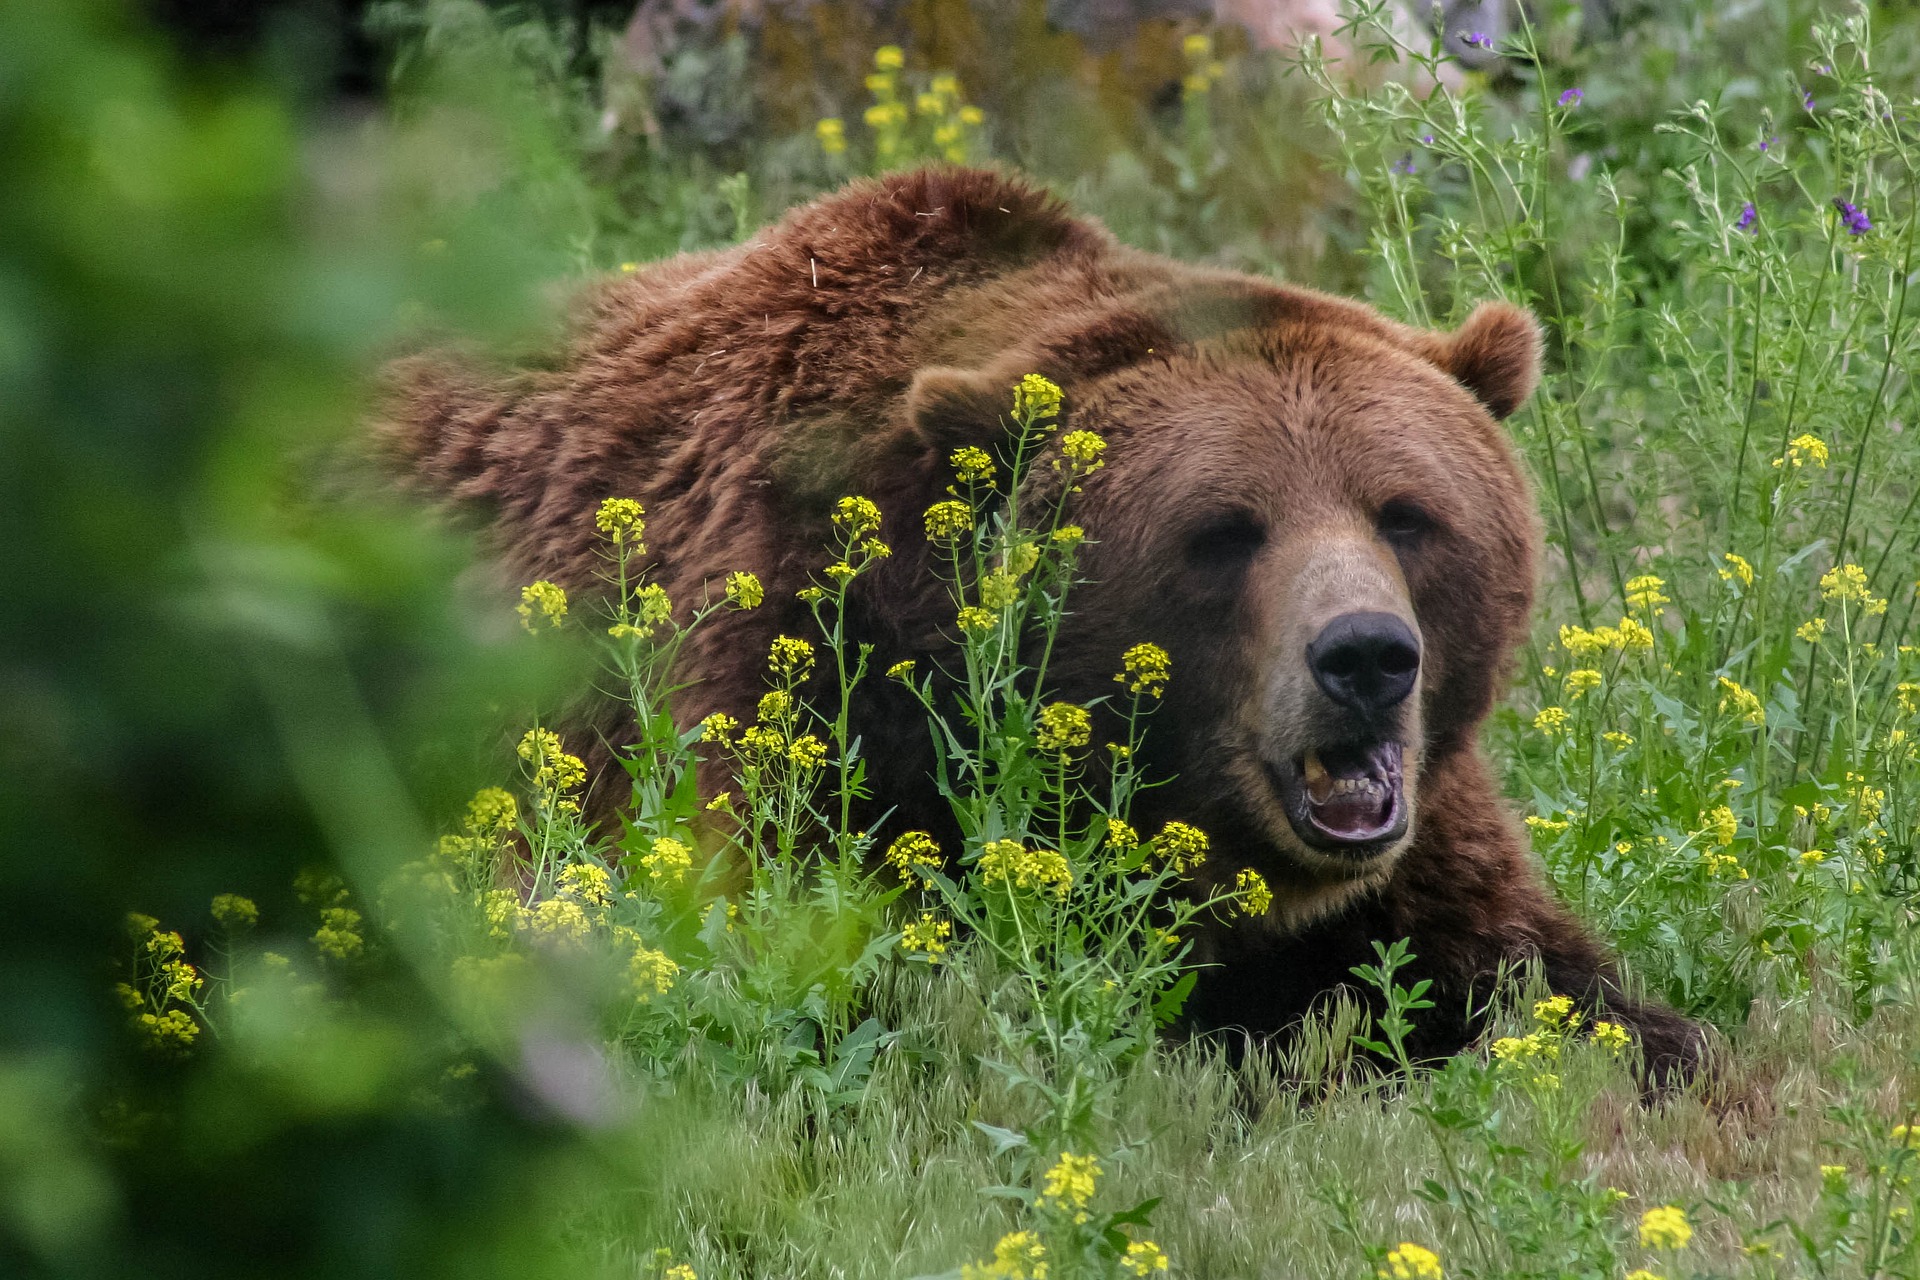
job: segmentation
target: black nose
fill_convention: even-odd
[[[1334,618],[1307,647],[1308,665],[1321,689],[1336,702],[1363,713],[1383,712],[1404,700],[1413,689],[1420,663],[1420,643],[1407,624],[1390,613],[1368,611],[1347,613]]]

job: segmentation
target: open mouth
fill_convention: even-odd
[[[1281,766],[1269,766],[1295,833],[1309,846],[1354,856],[1372,857],[1405,833],[1408,817],[1402,765],[1403,746],[1395,740],[1361,744],[1345,744],[1312,749]]]

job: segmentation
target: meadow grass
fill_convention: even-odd
[[[954,458],[957,510],[927,520],[945,545],[958,640],[947,672],[873,671],[843,629],[843,604],[885,549],[863,498],[844,499],[811,596],[817,631],[775,646],[755,724],[673,722],[678,646],[714,609],[758,607],[759,583],[737,575],[696,611],[675,613],[639,570],[644,512],[603,506],[608,609],[529,583],[519,612],[533,646],[578,642],[634,711],[633,790],[618,834],[583,822],[574,747],[535,720],[515,729],[517,775],[495,777],[436,851],[376,882],[306,881],[311,949],[293,957],[248,946],[240,906],[222,907],[211,964],[185,970],[176,921],[138,921],[125,1000],[156,1053],[284,1054],[288,1018],[352,1025],[355,968],[382,948],[405,952],[455,1019],[432,1102],[456,1109],[478,1062],[503,1062],[532,1100],[586,1135],[554,1217],[571,1266],[615,1276],[737,1276],[1382,1276],[1920,1275],[1914,1234],[1916,778],[1920,659],[1910,643],[1920,561],[1914,417],[1915,102],[1881,64],[1913,65],[1912,25],[1878,38],[1864,10],[1799,27],[1795,58],[1633,132],[1635,67],[1607,68],[1553,10],[1506,48],[1521,86],[1496,93],[1363,4],[1347,35],[1377,56],[1362,80],[1306,51],[1286,81],[1229,69],[1198,39],[1166,145],[1175,180],[1162,244],[1229,243],[1260,257],[1231,159],[1258,144],[1263,107],[1306,100],[1352,189],[1353,283],[1390,315],[1446,325],[1489,296],[1534,307],[1549,331],[1546,383],[1511,426],[1537,482],[1550,558],[1539,622],[1490,741],[1547,872],[1568,902],[1618,945],[1632,980],[1718,1030],[1716,1070],[1689,1092],[1644,1100],[1632,1058],[1517,974],[1485,1045],[1443,1064],[1394,1062],[1395,1027],[1342,1002],[1284,1051],[1235,1054],[1159,1034],[1183,984],[1181,931],[1198,912],[1258,909],[1257,880],[1205,904],[1167,896],[1205,852],[1199,833],[1129,829],[1130,770],[1087,768],[1088,735],[1019,646],[1056,630],[1075,583],[1071,482],[1041,501],[1022,484],[1054,416],[1044,379],[1009,388],[1013,475]],[[865,680],[907,682],[950,747],[946,783],[966,848],[876,847],[850,816],[861,789],[859,730],[840,709]],[[555,171],[517,174],[591,227],[570,247],[584,268],[667,252],[700,225],[744,235],[768,189],[746,174],[721,187],[666,157],[644,218],[577,153]],[[869,115],[807,136],[821,177],[937,157],[991,158],[996,123],[881,50]],[[417,76],[469,87],[508,66],[564,134],[587,117],[536,39],[442,5]],[[1134,654],[1116,692],[1134,733],[1149,733],[1165,655]],[[729,755],[741,782],[725,797],[698,794],[694,760]],[[1067,455],[1082,475],[1101,464],[1103,441],[1080,440]],[[1421,1009],[1387,972],[1372,981],[1410,1019]],[[817,667],[838,698],[810,706],[799,692]],[[1124,186],[1076,183],[1096,212]],[[1697,14],[1641,32],[1700,35]]]

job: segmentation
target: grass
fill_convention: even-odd
[[[1182,927],[1140,910],[1184,878],[1191,837],[1124,829],[1134,778],[1086,768],[1087,741],[1017,644],[1055,629],[1075,583],[1071,505],[1034,504],[1018,483],[1047,436],[1046,387],[1023,386],[1014,477],[966,483],[944,586],[973,615],[954,651],[959,703],[939,699],[932,672],[870,672],[840,613],[879,551],[857,504],[822,549],[811,647],[770,655],[769,697],[753,727],[672,721],[673,655],[698,618],[664,619],[631,551],[636,513],[605,512],[609,612],[530,587],[526,637],[456,688],[464,705],[511,704],[512,745],[437,851],[411,831],[405,784],[449,773],[447,735],[373,735],[382,684],[349,664],[354,620],[442,601],[447,566],[409,560],[398,516],[286,508],[282,487],[228,473],[221,501],[274,514],[190,542],[226,621],[272,618],[297,659],[256,638],[244,649],[316,822],[320,866],[290,895],[228,856],[211,882],[267,904],[196,922],[174,896],[122,946],[133,1033],[72,1101],[47,1058],[0,1061],[0,1104],[48,1129],[64,1182],[4,1202],[51,1273],[114,1273],[75,1242],[125,1208],[131,1241],[184,1275],[222,1249],[167,1186],[274,1159],[296,1168],[348,1131],[404,1134],[436,1151],[489,1153],[460,1227],[390,1273],[527,1268],[630,1277],[1033,1275],[1040,1247],[1050,1276],[1193,1275],[1920,1276],[1914,1214],[1916,850],[1920,457],[1914,446],[1915,103],[1920,24],[1896,10],[1688,10],[1581,37],[1571,9],[1548,8],[1513,38],[1504,83],[1464,76],[1363,2],[1346,37],[1377,55],[1368,76],[1185,42],[1179,95],[1068,157],[1003,83],[941,88],[915,48],[866,87],[828,83],[843,123],[708,152],[599,130],[620,78],[584,83],[546,29],[445,1],[383,13],[404,53],[393,114],[357,143],[315,142],[308,157],[330,199],[379,229],[358,259],[374,301],[330,316],[340,345],[286,370],[371,366],[364,318],[461,328],[510,351],[540,345],[542,308],[509,287],[723,242],[848,173],[950,153],[1027,163],[1137,243],[1345,288],[1404,320],[1446,325],[1488,296],[1532,306],[1549,329],[1546,383],[1511,426],[1537,482],[1550,558],[1538,626],[1488,740],[1549,876],[1648,989],[1718,1029],[1713,1079],[1650,1104],[1616,1054],[1518,974],[1485,1045],[1445,1063],[1380,1065],[1354,1038],[1394,1045],[1396,1027],[1343,1002],[1281,1054],[1228,1055],[1157,1033],[1181,989]],[[907,681],[949,742],[949,795],[968,842],[950,865],[876,848],[851,821],[860,731],[837,708],[856,684]],[[633,793],[618,835],[582,823],[573,747],[540,727],[589,662],[634,710]],[[728,752],[742,783],[724,802],[696,791],[694,760]],[[1153,661],[1142,654],[1126,702],[1134,732],[1151,732]],[[346,1245],[316,1243],[308,1272],[378,1274]],[[354,1239],[347,1213],[320,1206],[314,1241]],[[86,1186],[104,1208],[56,1214],[57,1186]],[[425,1193],[400,1190],[374,1211],[425,1219]],[[1422,1011],[1388,972],[1367,980],[1410,1019]],[[711,608],[753,608],[758,585],[735,580]],[[818,706],[798,696],[816,664],[837,695]],[[705,813],[718,802],[740,821],[722,848]],[[1208,909],[1246,910],[1261,886],[1242,882]],[[1644,1215],[1670,1205],[1689,1225],[1684,1243]],[[517,664],[552,673],[544,694],[508,679]],[[242,440],[283,460],[285,428]]]

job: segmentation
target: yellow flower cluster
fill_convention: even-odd
[[[585,781],[586,771],[584,764],[579,758],[565,752],[557,734],[550,730],[535,728],[526,733],[517,748],[517,755],[533,768],[532,782],[535,788],[550,794],[557,794],[575,789]]]
[[[970,635],[982,635],[993,630],[998,620],[994,614],[986,609],[976,606],[968,606],[960,609],[956,617],[956,624],[963,633]]]
[[[1819,438],[1810,434],[1804,434],[1790,441],[1785,456],[1774,460],[1772,465],[1777,468],[1787,465],[1797,468],[1809,463],[1823,469],[1827,466],[1829,458],[1829,447]]]
[[[923,912],[917,920],[906,925],[902,931],[901,948],[910,953],[922,953],[935,960],[946,953],[952,932],[951,922],[936,918],[931,912]]]
[[[731,744],[731,737],[739,728],[739,723],[737,719],[723,712],[714,712],[701,721],[699,742],[716,742],[724,746]]]
[[[1177,873],[1185,873],[1204,864],[1209,848],[1209,839],[1204,832],[1184,822],[1168,821],[1155,838],[1155,848],[1168,867]]]
[[[639,1003],[649,1003],[653,997],[665,995],[673,986],[680,969],[678,963],[661,951],[636,944],[629,962],[628,976],[631,989]]]
[[[966,446],[954,451],[950,458],[951,465],[955,468],[958,480],[967,484],[993,484],[995,477],[995,465],[991,456],[984,450],[975,446]]]
[[[608,633],[615,638],[650,638],[659,625],[669,620],[672,612],[672,602],[664,587],[657,583],[648,583],[633,592],[631,598],[622,605],[620,619],[608,628]]]
[[[1211,37],[1203,33],[1193,33],[1184,38],[1182,48],[1189,68],[1182,81],[1183,95],[1190,100],[1205,97],[1225,73],[1225,65],[1213,56],[1214,49]]]
[[[1822,597],[1831,601],[1859,603],[1866,616],[1877,616],[1885,613],[1888,606],[1887,600],[1872,595],[1868,575],[1862,567],[1856,564],[1848,563],[1829,570],[1819,581]]]
[[[1082,1223],[1087,1220],[1086,1211],[1095,1194],[1097,1181],[1103,1172],[1096,1157],[1091,1155],[1079,1155],[1063,1152],[1056,1163],[1044,1176],[1042,1193],[1039,1199],[1041,1207],[1059,1211],[1072,1211],[1076,1221]]]
[[[984,846],[978,865],[981,881],[986,884],[1004,883],[1015,889],[1050,890],[1056,898],[1064,900],[1072,884],[1071,870],[1064,856],[1056,851],[1041,849],[1029,850],[1016,840],[1002,839],[989,842]]]
[[[692,864],[692,850],[683,842],[670,836],[655,839],[648,852],[639,859],[654,884],[665,887],[681,883]]]
[[[1563,832],[1569,829],[1569,823],[1563,820],[1550,819],[1539,815],[1528,814],[1524,819],[1525,824],[1533,831],[1547,834]]]
[[[789,682],[798,682],[810,674],[814,660],[813,646],[807,641],[792,637],[782,636],[776,638],[770,646],[769,667],[777,675]]]
[[[1757,695],[1730,678],[1723,676],[1718,678],[1718,683],[1724,692],[1718,708],[1723,712],[1731,712],[1738,715],[1747,724],[1763,728],[1767,720],[1765,709]]]
[[[993,569],[979,578],[978,589],[981,604],[985,609],[995,611],[1003,610],[1015,603],[1021,594],[1018,575],[1006,569]]]
[[[909,883],[916,878],[920,879],[925,887],[932,887],[930,873],[941,868],[943,861],[939,846],[930,834],[924,831],[908,831],[894,840],[884,855],[885,861],[896,870],[902,880]]]
[[[1375,1271],[1380,1280],[1443,1280],[1443,1271],[1438,1255],[1431,1250],[1411,1242],[1402,1242],[1385,1256],[1386,1266]]]
[[[312,936],[313,945],[323,954],[336,961],[347,962],[358,958],[365,951],[365,941],[360,929],[362,918],[360,912],[344,906],[323,908],[320,913],[321,925]]]
[[[1578,660],[1606,652],[1653,648],[1654,638],[1652,632],[1641,623],[1629,617],[1623,617],[1617,626],[1595,628],[1591,630],[1571,625],[1562,625],[1558,636],[1561,647]]]
[[[251,899],[231,893],[223,893],[212,898],[210,910],[213,918],[224,927],[232,931],[250,928],[258,921],[258,907]]]
[[[1040,751],[1064,756],[1068,750],[1085,747],[1091,739],[1091,714],[1083,707],[1068,702],[1054,702],[1045,707],[1037,718],[1036,745]]]
[[[1090,474],[1104,467],[1104,454],[1108,445],[1102,436],[1090,431],[1074,430],[1061,437],[1060,448],[1067,462],[1071,463],[1074,470],[1083,475]],[[1061,462],[1057,460],[1052,464],[1055,470],[1061,470]]]
[[[738,609],[755,609],[764,602],[764,588],[755,574],[743,571],[728,574],[725,585],[726,599]]]
[[[928,508],[924,515],[926,533],[929,541],[944,542],[956,540],[971,531],[974,525],[974,515],[967,503],[956,499],[950,499],[939,502]]]
[[[1533,728],[1549,737],[1566,732],[1570,717],[1568,712],[1561,706],[1547,706],[1538,711],[1532,720]]]
[[[568,601],[565,591],[553,582],[546,580],[538,580],[522,588],[520,604],[515,608],[522,625],[530,633],[537,633],[536,616],[544,618],[551,628],[561,627],[568,611]]]
[[[1105,843],[1108,847],[1123,851],[1131,851],[1141,843],[1138,833],[1129,823],[1119,819],[1109,818],[1105,836]]]
[[[593,909],[604,909],[612,904],[612,888],[611,877],[606,869],[594,863],[580,862],[564,868],[556,878],[556,889],[559,896],[573,900]]]
[[[1247,916],[1256,918],[1265,915],[1273,905],[1273,895],[1266,881],[1256,870],[1242,869],[1236,874],[1235,895],[1239,909]]]
[[[1796,629],[1795,634],[1798,638],[1809,643],[1816,643],[1823,637],[1826,627],[1826,619],[1822,617],[1815,617],[1808,620]]]
[[[1686,1248],[1691,1239],[1692,1229],[1683,1211],[1676,1206],[1668,1205],[1649,1209],[1643,1214],[1639,1227],[1639,1240],[1644,1247],[1671,1250]]]
[[[967,1263],[961,1268],[961,1280],[1048,1280],[1047,1252],[1043,1242],[1031,1231],[1024,1230],[1005,1235],[996,1243],[993,1261],[981,1264]]]
[[[837,117],[828,117],[818,121],[815,127],[816,137],[824,153],[829,156],[838,156],[845,153],[847,147],[844,121]]]
[[[888,678],[903,680],[908,680],[913,674],[916,664],[915,660],[907,659],[895,663],[888,667],[885,673]]]
[[[1630,579],[1625,583],[1626,601],[1630,610],[1638,612],[1653,612],[1657,614],[1660,606],[1672,602],[1661,592],[1665,585],[1664,580],[1655,575],[1647,574]]]
[[[602,502],[595,516],[595,527],[612,540],[617,548],[630,543],[626,548],[634,554],[645,555],[646,547],[640,543],[645,527],[643,506],[636,500],[627,498],[607,498]]]
[[[1715,807],[1702,816],[1706,833],[1711,835],[1713,843],[1716,847],[1725,847],[1732,844],[1738,833],[1738,820],[1729,806],[1723,804]]]
[[[1564,680],[1563,684],[1570,698],[1577,699],[1601,685],[1603,678],[1600,671],[1588,668],[1569,670]]]
[[[1739,581],[1743,587],[1751,587],[1754,580],[1754,570],[1750,562],[1738,554],[1728,553],[1723,556],[1725,567],[1718,570],[1720,577],[1726,581]]]
[[[831,521],[843,529],[849,538],[857,540],[878,529],[881,522],[881,514],[877,506],[868,499],[860,496],[847,496],[839,499]]]
[[[1602,1020],[1594,1023],[1591,1033],[1592,1040],[1606,1049],[1616,1057],[1624,1053],[1631,1044],[1631,1035],[1622,1025],[1610,1021]]]
[[[1129,692],[1135,695],[1145,693],[1157,700],[1161,697],[1170,678],[1170,657],[1164,649],[1155,644],[1142,642],[1129,647],[1122,656],[1123,670],[1114,680],[1126,686]]]
[[[1013,389],[1013,411],[1016,419],[1023,425],[1029,425],[1057,418],[1063,401],[1063,392],[1059,386],[1038,373],[1030,373],[1023,376]]]
[[[1052,542],[1068,550],[1076,547],[1085,539],[1085,530],[1079,525],[1066,525],[1056,529],[1050,536]]]
[[[1119,1261],[1122,1269],[1132,1276],[1139,1277],[1165,1273],[1169,1270],[1169,1259],[1162,1249],[1152,1241],[1130,1242]]]
[[[808,771],[820,768],[824,765],[828,754],[825,744],[814,734],[806,734],[795,738],[789,745],[787,751],[788,758],[797,768]]]

